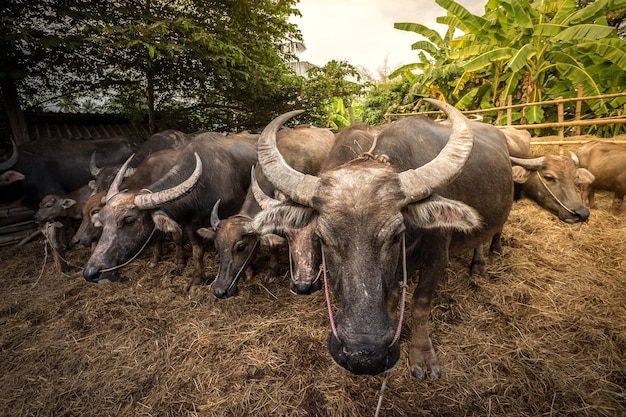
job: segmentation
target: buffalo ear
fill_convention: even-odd
[[[478,213],[471,207],[459,201],[445,198],[438,196],[433,196],[429,198],[413,204],[408,205],[406,209],[406,218],[413,226],[422,229],[438,229],[458,231],[468,233],[481,226],[482,222]]]
[[[517,166],[517,165],[512,167],[512,171],[513,179],[515,183],[525,183],[528,179],[530,177],[531,171],[520,166]]]
[[[260,235],[273,234],[283,235],[285,229],[297,229],[305,227],[314,219],[315,211],[309,207],[291,204],[287,203],[283,203],[267,209],[260,211],[249,224],[247,231]]]
[[[260,237],[260,240],[263,246],[272,247],[280,246],[284,245],[286,243],[286,239],[282,237],[275,234],[265,234]]]
[[[196,231],[198,235],[204,239],[209,240],[214,240],[216,235],[216,231],[211,228],[200,228]]]
[[[584,168],[579,168],[576,170],[575,181],[574,179],[575,184],[591,184],[595,179],[595,177],[591,172]]]
[[[152,213],[152,218],[156,228],[161,231],[167,233],[182,234],[182,230],[177,222],[170,218],[166,213],[161,210],[154,210]]]
[[[0,174],[0,185],[7,185],[12,183],[16,181],[23,180],[25,179],[25,177],[22,173],[12,170],[10,170]]]
[[[71,207],[76,204],[77,204],[76,200],[70,198],[66,198],[61,201],[61,206],[65,209],[67,209]]]
[[[94,213],[91,216],[91,222],[93,223],[94,227],[100,227],[98,228],[104,227],[99,219],[99,211]]]

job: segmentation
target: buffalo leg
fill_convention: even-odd
[[[52,253],[55,266],[58,271],[64,273],[69,272],[69,266],[65,258],[67,246],[66,242],[67,240],[67,231],[66,224],[59,221],[48,222],[41,227],[42,234],[47,240],[51,248]]]
[[[192,276],[185,286],[185,292],[191,293],[198,289],[202,284],[203,286],[205,280],[204,267],[204,248],[202,240],[195,232],[198,227],[188,227],[185,232],[192,246],[192,256],[194,267],[194,271]]]
[[[618,215],[620,209],[623,202],[624,194],[622,193],[616,192],[614,196],[613,202],[612,204],[611,213],[614,215]]]
[[[470,266],[470,274],[475,275],[480,275],[482,276],[486,274],[486,262],[483,251],[483,245],[481,244],[474,249],[473,256]]]
[[[157,236],[153,240],[151,244],[152,246],[152,254],[151,259],[148,264],[149,268],[154,268],[159,263],[162,258],[163,252],[163,247],[165,239],[164,233],[157,233]]]
[[[587,198],[589,206],[589,208],[593,208],[593,209],[597,208],[596,204],[595,203],[595,191],[590,185],[587,191]]]
[[[419,273],[419,282],[413,296],[411,309],[412,319],[413,320],[411,342],[409,349],[409,359],[413,376],[419,379],[422,379],[428,376],[433,379],[439,379],[442,373],[440,364],[431,342],[428,330],[428,324],[431,308],[431,302],[433,294],[436,288],[439,276],[444,273],[446,262],[439,261],[422,268]]]
[[[175,256],[177,268],[181,271],[185,268],[186,264],[184,250],[184,241],[182,233],[173,233],[172,238],[175,245]]]

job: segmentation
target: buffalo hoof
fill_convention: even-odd
[[[425,372],[421,369],[417,367],[415,367],[412,371],[412,376],[420,380],[422,380],[426,378],[427,377]],[[430,373],[430,379],[432,379],[437,380],[441,378],[442,374],[441,369],[437,368],[434,368]]]

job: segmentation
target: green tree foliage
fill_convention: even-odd
[[[288,22],[288,16],[299,13],[294,7],[298,0],[233,0],[229,1],[179,0],[92,1],[74,0],[11,0],[3,6],[0,46],[9,63],[0,70],[0,79],[9,80],[15,85],[23,104],[36,97],[41,102],[62,96],[66,104],[71,97],[100,95],[111,108],[139,118],[148,117],[153,131],[161,119],[166,128],[177,124],[208,128],[227,128],[260,126],[274,115],[297,102],[297,94],[301,81],[284,64],[291,57],[282,46],[287,42],[300,40],[300,35],[295,25]]]
[[[462,34],[446,41],[436,36],[431,30],[415,24],[396,24],[399,29],[413,31],[429,39],[412,45],[421,52],[417,68],[423,69],[423,79],[418,80],[424,85],[434,84],[448,101],[454,102],[459,108],[486,108],[501,104],[509,95],[517,102],[526,103],[575,96],[578,85],[583,85],[584,95],[590,96],[624,91],[626,84],[626,42],[618,37],[616,30],[607,20],[607,15],[626,6],[626,0],[598,0],[579,6],[577,0],[487,0],[484,16],[473,15],[453,0],[436,0],[447,11],[447,15],[437,18],[438,22],[448,26],[448,35],[459,30]],[[624,113],[625,99],[616,99],[609,102],[597,101],[590,102],[584,113],[594,117]],[[512,122],[519,119],[532,123],[557,119],[552,107],[530,107],[527,112],[514,113]],[[438,73],[431,68],[455,68],[458,72]]]
[[[356,98],[360,96],[366,86],[361,81],[359,72],[348,62],[331,60],[325,66],[311,68],[306,79],[302,82],[298,104],[307,111],[305,115],[305,121],[319,126],[332,127],[342,117],[341,113],[354,103]]]

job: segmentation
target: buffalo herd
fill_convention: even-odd
[[[400,339],[408,277],[419,271],[419,280],[410,303],[411,324],[408,362],[415,378],[440,378],[442,368],[428,334],[428,322],[433,294],[451,256],[471,252],[470,274],[486,274],[483,245],[488,244],[491,252],[501,252],[500,234],[516,199],[528,198],[565,223],[584,222],[589,218],[596,190],[615,192],[611,213],[618,214],[626,189],[626,146],[592,140],[569,155],[531,155],[529,133],[514,129],[502,129],[466,117],[451,105],[425,98],[448,116],[445,122],[419,116],[408,117],[380,127],[356,124],[335,132],[305,125],[292,128],[282,126],[303,111],[288,112],[271,121],[260,134],[207,132],[188,134],[168,129],[144,141],[126,138],[75,143],[30,143],[13,149],[10,157],[0,164],[1,198],[38,209],[34,219],[56,252],[57,267],[66,270],[62,253],[74,244],[92,248],[82,274],[88,282],[99,283],[119,280],[120,270],[150,245],[152,251],[151,266],[159,262],[165,239],[175,242],[177,267],[185,268],[184,242],[191,244],[193,273],[183,289],[190,293],[206,283],[204,260],[205,241],[212,242],[221,264],[211,287],[216,298],[236,297],[238,280],[254,275],[250,265],[262,245],[268,247],[271,255],[263,278],[272,281],[279,275],[278,250],[285,245],[289,255],[290,288],[294,294],[309,294],[325,288],[329,314],[328,350],[335,363],[356,374],[379,374],[395,366],[401,354]]]

